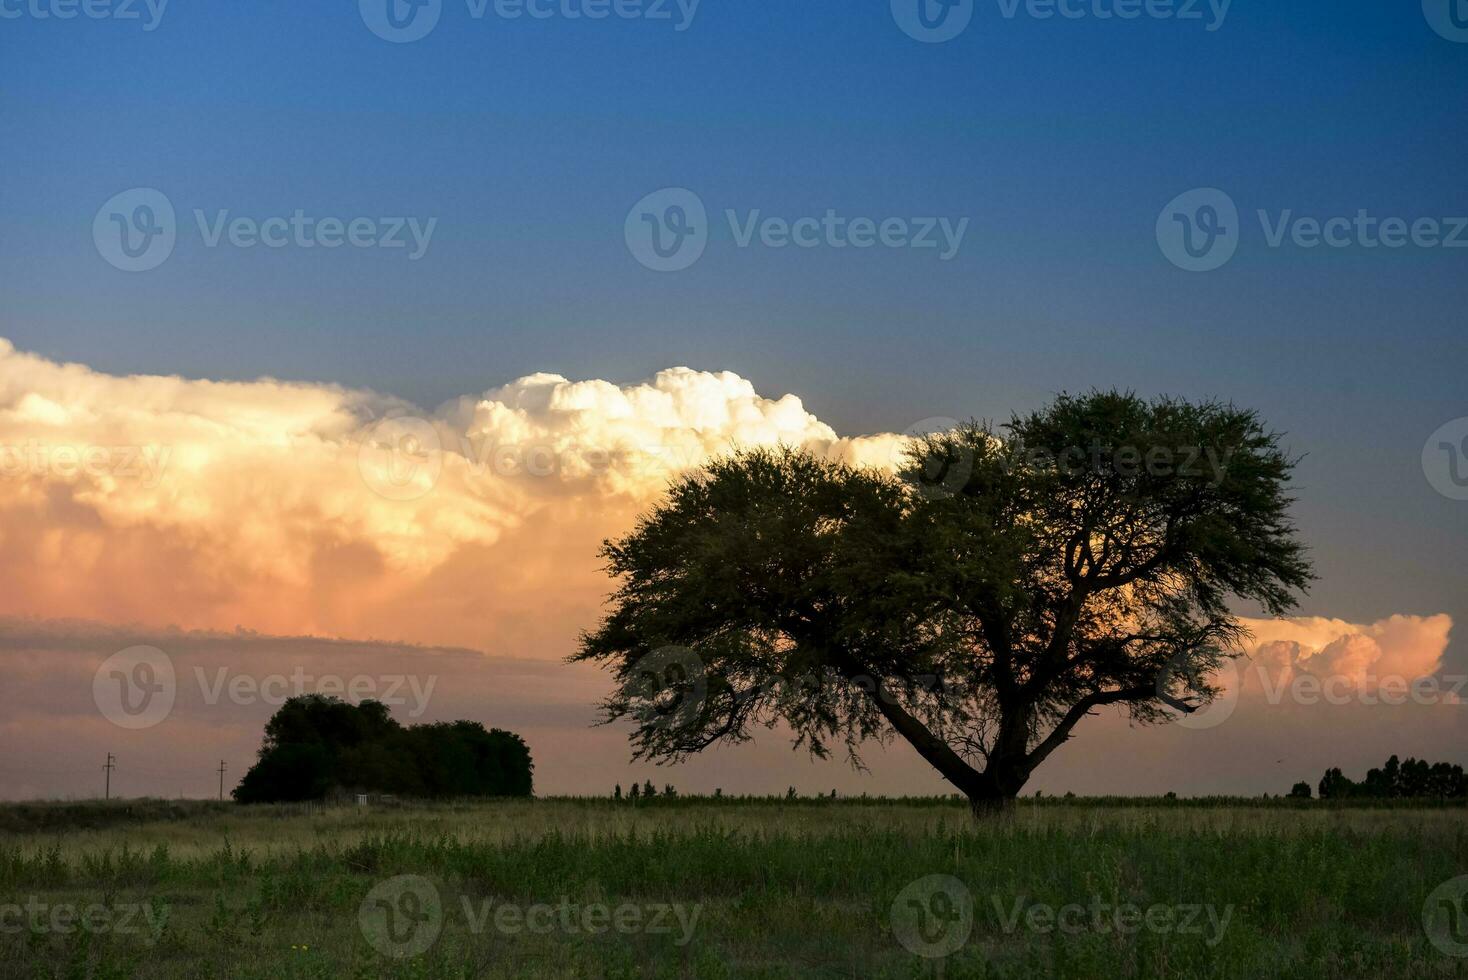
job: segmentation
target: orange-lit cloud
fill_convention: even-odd
[[[881,462],[900,452],[898,436],[841,439],[791,395],[769,400],[736,375],[667,369],[645,384],[624,386],[538,374],[428,412],[371,392],[267,380],[234,384],[151,376],[117,377],[19,352],[0,340],[0,613],[230,629],[240,624],[274,633],[306,632],[469,645],[518,655],[563,656],[608,589],[595,557],[598,541],[623,531],[677,471],[732,447],[787,443],[856,462]]]
[[[739,376],[672,368],[637,386],[536,375],[428,411],[373,392],[269,380],[229,383],[162,377],[117,377],[15,351],[0,339],[0,613],[0,654],[6,679],[0,735],[19,758],[89,772],[107,750],[169,757],[208,786],[208,768],[224,754],[237,774],[247,765],[270,707],[261,701],[204,708],[185,697],[165,726],[125,733],[97,713],[91,678],[106,655],[132,643],[150,643],[213,678],[221,666],[255,680],[305,670],[439,677],[428,720],[469,717],[522,730],[538,753],[544,789],[594,791],[626,766],[625,731],[589,728],[606,678],[590,667],[561,664],[581,631],[595,623],[610,585],[595,554],[601,540],[621,533],[661,494],[670,475],[736,446],[791,444],[856,463],[891,465],[905,441],[895,434],[843,439],[790,396],[765,398]],[[1362,764],[1379,764],[1389,751],[1426,754],[1460,736],[1457,705],[1368,706],[1359,696],[1391,677],[1413,680],[1439,673],[1452,622],[1447,616],[1393,616],[1369,625],[1318,617],[1247,621],[1254,633],[1236,712],[1207,735],[1173,725],[1142,736],[1117,713],[1086,721],[1079,739],[1048,762],[1037,787],[1132,792],[1284,789],[1326,765],[1354,766],[1339,733],[1349,726]],[[880,776],[875,784],[834,762],[816,766],[791,755],[775,731],[753,746],[716,753],[679,772],[689,789],[819,789],[934,792],[945,786],[900,745],[865,756]],[[92,782],[42,774],[22,782],[7,774],[0,796],[87,792]],[[1304,676],[1343,679],[1350,704],[1303,703],[1289,684]],[[1260,774],[1258,759],[1285,749],[1299,756],[1298,769]],[[1138,763],[1127,775],[1094,763],[1109,752]],[[137,791],[199,793],[158,778]],[[344,645],[306,636],[358,638]]]

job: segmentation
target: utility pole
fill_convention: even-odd
[[[104,766],[105,774],[105,779],[104,800],[110,800],[110,775],[113,768],[115,768],[115,757],[110,751],[107,755],[107,760]]]
[[[223,790],[224,774],[226,770],[226,764],[224,760],[221,760],[218,771],[219,775],[219,798],[221,802],[223,798]]]

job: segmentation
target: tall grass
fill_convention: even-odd
[[[596,799],[321,810],[289,817],[267,809],[203,809],[184,818],[58,834],[53,828],[0,836],[0,902],[128,903],[168,910],[161,935],[0,933],[0,976],[490,976],[519,977],[934,976],[939,966],[902,947],[890,925],[894,901],[913,881],[931,874],[952,875],[971,892],[974,926],[967,944],[940,964],[946,977],[1468,977],[1468,960],[1446,956],[1428,943],[1421,921],[1424,900],[1436,885],[1468,870],[1468,821],[1454,809],[1026,805],[1010,819],[975,825],[964,806],[912,801],[840,804],[672,800],[635,806]],[[692,941],[681,945],[664,935],[475,931],[462,907],[501,904],[675,903],[700,910]],[[357,918],[372,888],[400,874],[426,877],[443,898],[443,933],[423,955],[399,960],[373,949]],[[1141,929],[1127,934],[1091,928],[1064,935],[1010,923],[1013,908],[1097,904],[1228,909],[1227,927],[1215,935]]]

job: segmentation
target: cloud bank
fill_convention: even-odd
[[[595,554],[600,540],[624,532],[678,471],[737,446],[789,444],[857,464],[889,465],[900,458],[903,436],[842,438],[791,395],[768,399],[738,375],[673,368],[632,386],[538,374],[427,410],[371,391],[269,380],[239,383],[152,376],[119,377],[17,351],[0,339],[0,618],[0,667],[8,680],[0,702],[0,735],[24,772],[1,773],[3,797],[88,793],[105,752],[126,751],[140,777],[137,758],[171,759],[131,791],[207,795],[211,768],[224,756],[236,776],[249,764],[271,703],[218,696],[218,683],[308,675],[438,678],[422,719],[473,718],[523,731],[536,754],[543,791],[596,792],[618,772],[666,781],[668,774],[629,768],[624,731],[589,728],[607,681],[594,668],[561,664],[581,630],[595,623],[610,585]],[[1139,734],[1117,712],[1086,721],[1083,735],[1044,767],[1034,788],[1091,792],[1279,791],[1329,765],[1363,768],[1395,752],[1452,756],[1461,742],[1461,706],[1449,702],[1368,707],[1359,696],[1398,676],[1409,681],[1440,673],[1452,622],[1446,616],[1399,616],[1364,624],[1323,617],[1248,621],[1254,635],[1233,716],[1204,733],[1175,725]],[[938,792],[946,787],[900,745],[868,755],[876,779],[792,755],[775,733],[751,746],[714,753],[680,770],[676,781],[690,789]],[[107,656],[138,643],[165,650],[180,669],[179,702],[164,724],[142,731],[121,730],[98,710],[92,682]],[[1303,703],[1292,683],[1302,677],[1340,678],[1348,703]],[[1292,757],[1288,773],[1259,768],[1269,754]],[[1100,759],[1134,761],[1125,774]],[[346,643],[318,637],[384,638]]]
[[[426,411],[374,392],[270,380],[231,383],[153,376],[118,377],[24,353],[0,339],[0,564],[0,613],[146,622],[218,630],[241,624],[271,632],[393,637],[535,655],[562,655],[572,634],[565,626],[588,623],[606,586],[596,569],[596,543],[626,528],[676,472],[736,446],[790,444],[856,463],[884,462],[900,453],[900,436],[842,439],[791,395],[766,399],[738,375],[672,368],[641,384],[625,386],[539,374]]]
[[[782,731],[761,732],[753,744],[712,750],[687,764],[664,770],[630,764],[625,725],[596,727],[596,705],[608,691],[605,675],[591,666],[487,655],[470,649],[229,631],[194,631],[76,621],[0,618],[0,674],[7,678],[0,704],[0,799],[83,796],[99,792],[102,761],[110,751],[119,758],[113,785],[121,795],[206,796],[217,791],[217,764],[227,762],[226,791],[253,762],[265,722],[285,697],[311,690],[384,700],[403,724],[468,718],[516,731],[527,739],[537,765],[537,791],[550,795],[609,792],[611,783],[649,779],[694,792],[771,793],[792,785],[804,792],[943,794],[948,786],[901,741],[863,751],[871,773],[854,772],[840,758],[819,763],[791,750]],[[1299,778],[1313,782],[1331,765],[1359,774],[1393,752],[1454,759],[1462,744],[1463,706],[1445,700],[1370,705],[1360,696],[1335,701],[1279,696],[1251,681],[1223,719],[1202,730],[1179,724],[1136,730],[1118,710],[1085,720],[1077,737],[1043,766],[1030,788],[1055,793],[1280,793]],[[1281,640],[1264,638],[1272,632],[1309,637],[1300,646],[1314,661],[1328,648],[1348,648],[1389,636],[1387,646],[1423,669],[1436,669],[1447,639],[1440,617],[1393,617],[1370,625],[1315,619],[1247,622],[1259,635],[1250,663],[1269,664],[1262,651]],[[115,720],[127,677],[111,677],[118,653],[142,648],[166,659],[170,693],[165,707],[136,725]]]

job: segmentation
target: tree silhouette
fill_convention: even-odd
[[[267,723],[258,759],[232,794],[241,803],[321,799],[334,791],[351,792],[378,791],[417,797],[492,796],[530,796],[534,769],[527,746],[518,735],[466,721],[403,727],[391,718],[385,705],[368,699],[355,706],[334,697],[307,695],[288,699]]]
[[[851,467],[789,448],[734,452],[673,483],[666,501],[644,517],[627,537],[604,545],[609,571],[620,579],[608,616],[571,659],[603,662],[617,681],[605,719],[633,718],[634,757],[674,762],[718,742],[745,742],[754,724],[786,723],[800,744],[821,757],[839,740],[858,766],[861,742],[900,735],[980,811],[1006,805],[1087,713],[1116,704],[1143,723],[1194,710],[1217,693],[1207,680],[1245,634],[1226,604],[1241,597],[1277,614],[1289,610],[1312,576],[1287,514],[1290,461],[1254,413],[1229,406],[1102,392],[1058,399],[1043,411],[1011,420],[1001,433],[977,421],[919,441],[900,476]]]
[[[1344,776],[1340,768],[1329,769],[1320,780],[1319,794],[1322,799],[1370,798],[1379,799],[1406,798],[1460,798],[1468,796],[1468,779],[1462,766],[1445,763],[1430,764],[1410,757],[1404,763],[1394,754],[1382,768],[1370,768],[1364,781],[1358,783]]]

